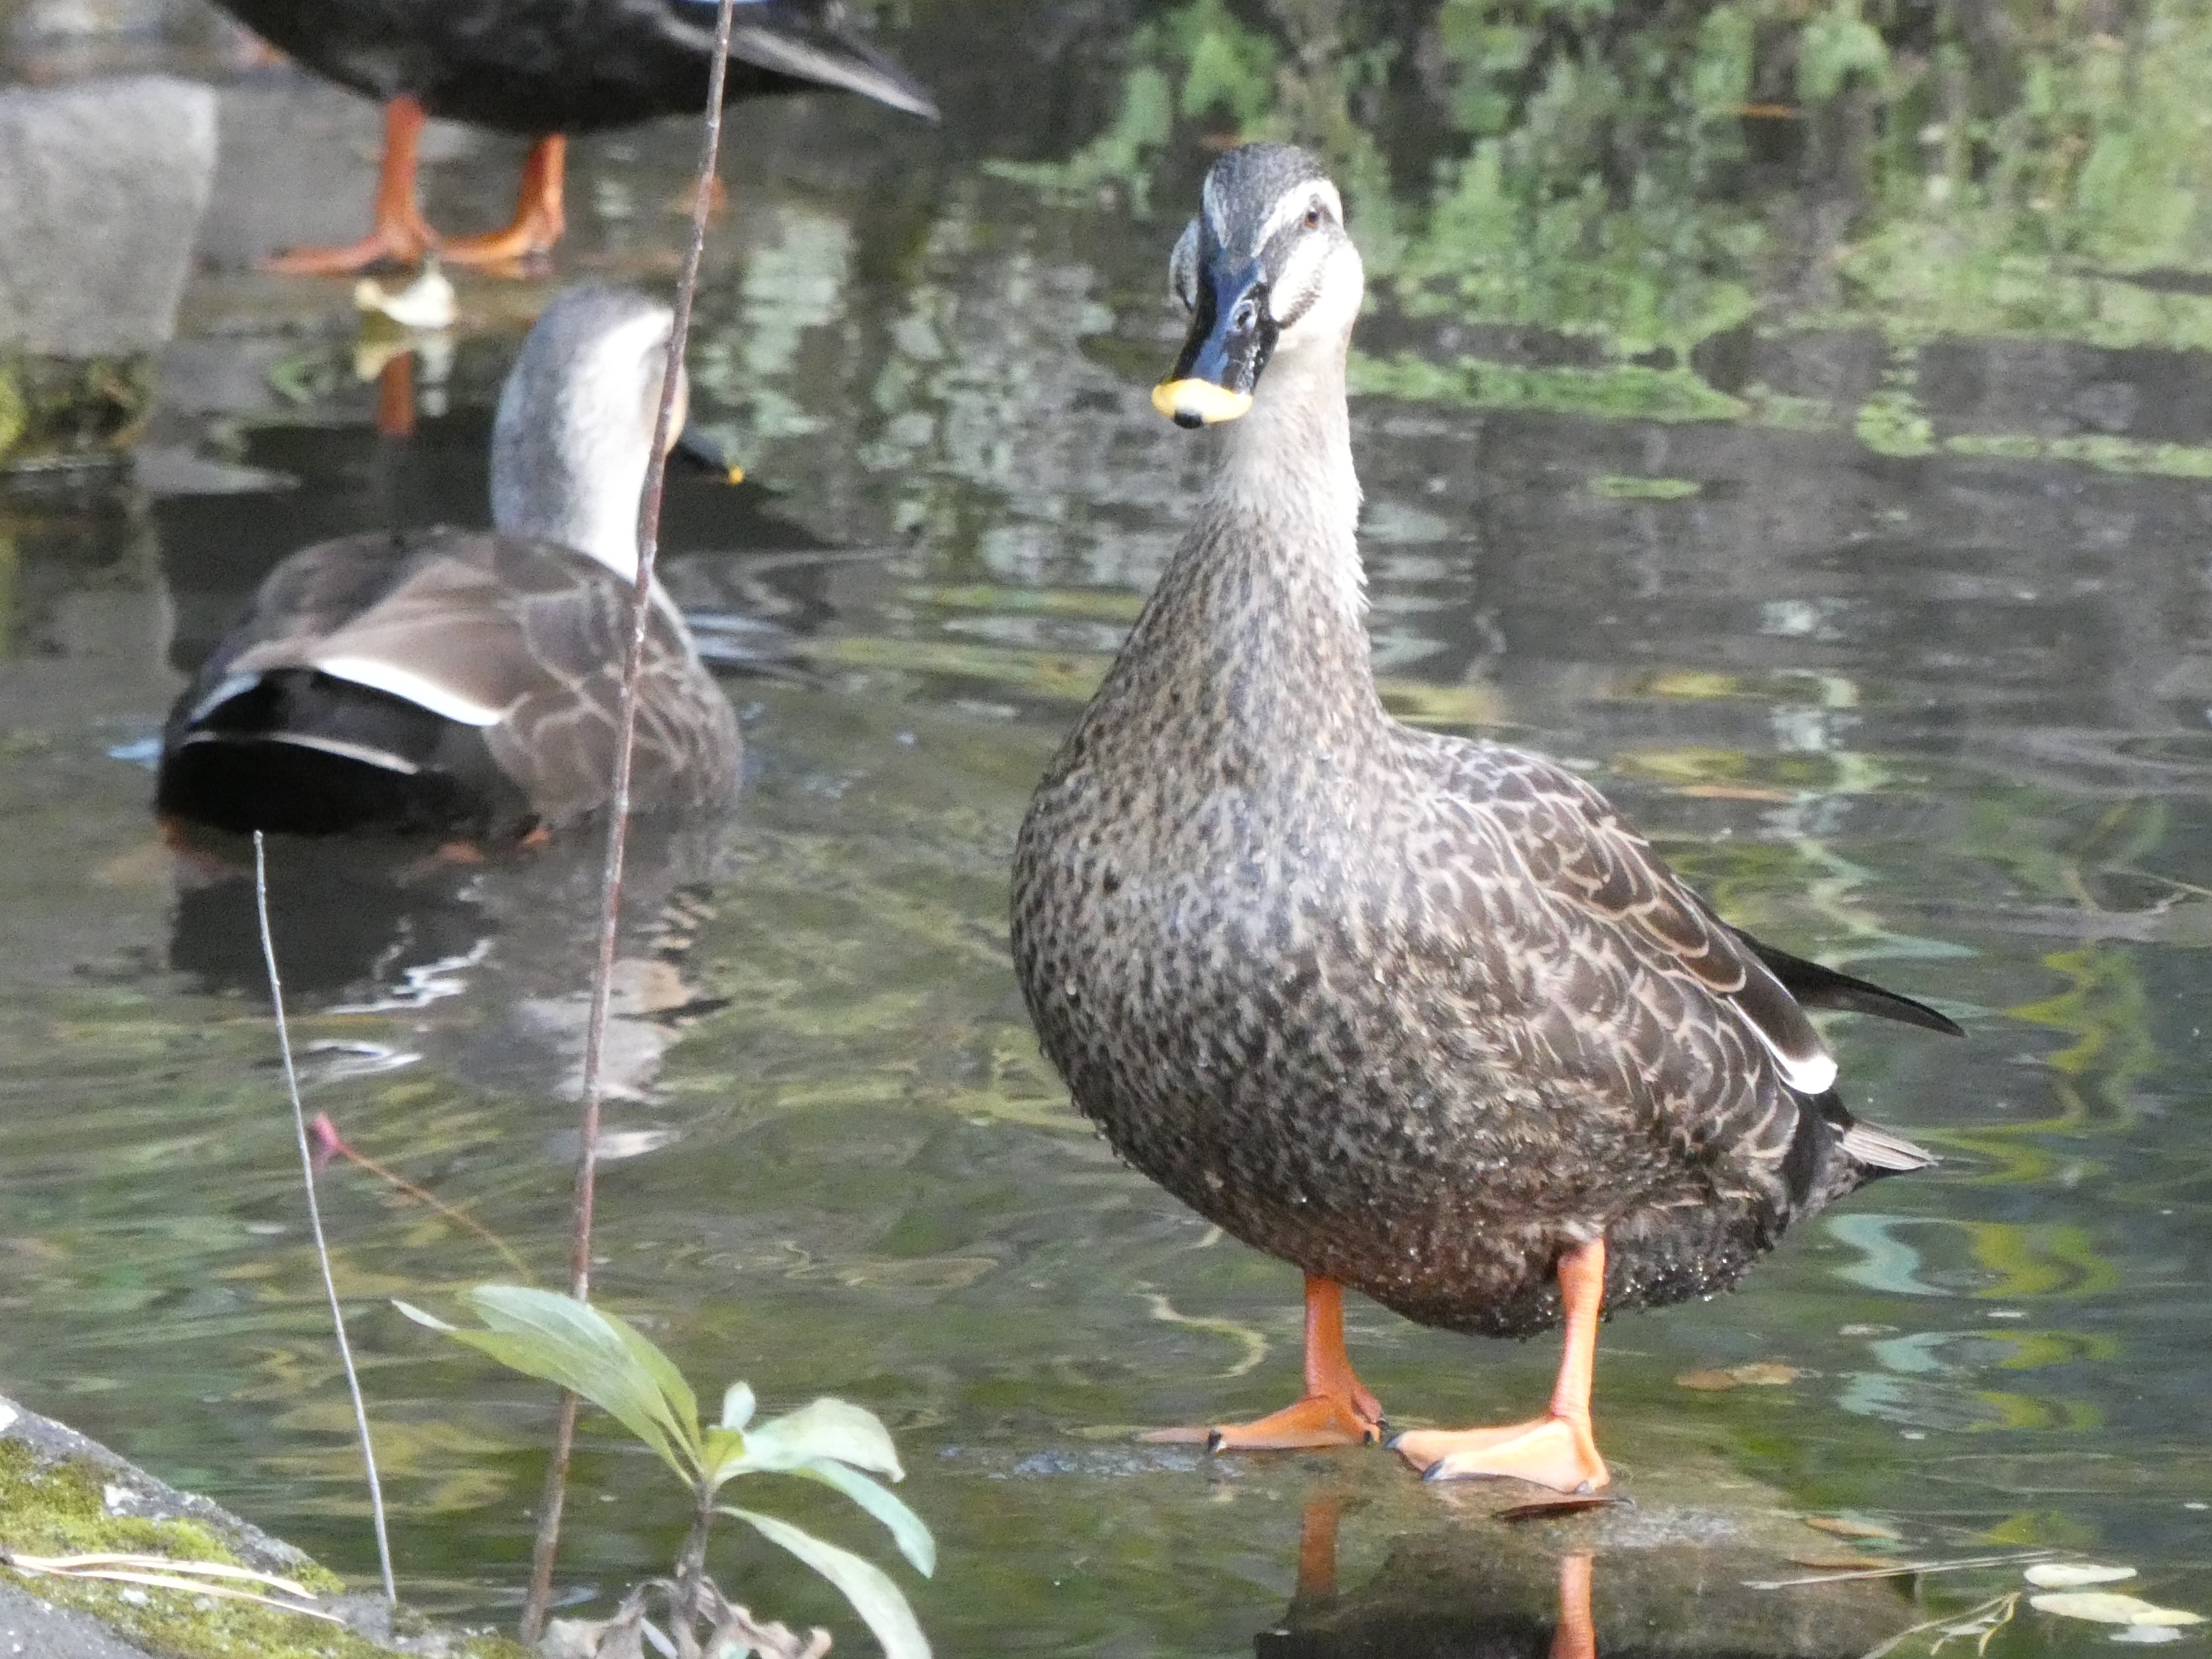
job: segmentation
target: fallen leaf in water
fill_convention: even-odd
[[[1784,1387],[1804,1375],[1798,1369],[1775,1362],[1754,1362],[1724,1369],[1703,1369],[1680,1374],[1674,1379],[1677,1386],[1700,1391],[1722,1391],[1745,1386]]]
[[[1900,1540],[1901,1534],[1893,1528],[1881,1524],[1843,1517],[1816,1516],[1805,1518],[1804,1524],[1817,1530],[1837,1536],[1856,1539],[1876,1539],[1893,1541]]]
[[[2023,1576],[2031,1585],[2047,1589],[2070,1589],[2124,1580],[2136,1577],[2136,1568],[2085,1563],[2040,1563],[2027,1568]]]
[[[1739,1383],[1747,1386],[1784,1386],[1795,1381],[1804,1373],[1796,1368],[1775,1362],[1758,1362],[1735,1366],[1729,1373]]]
[[[2030,1598],[2030,1605],[2037,1610],[2058,1616],[2102,1623],[2131,1626],[2172,1626],[2194,1625],[2204,1622],[2202,1615],[2183,1610],[2160,1607],[2134,1596],[2101,1590],[2041,1594]]]
[[[1787,1558],[1791,1565],[1814,1571],[1844,1571],[1894,1568],[1899,1564],[1893,1559],[1859,1553],[1829,1553],[1826,1554],[1792,1554]]]

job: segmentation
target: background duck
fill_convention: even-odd
[[[1216,1448],[1307,1446],[1376,1439],[1382,1414],[1344,1353],[1340,1286],[1349,1285],[1423,1324],[1519,1336],[1565,1322],[1565,1352],[1548,1412],[1510,1427],[1402,1435],[1395,1446],[1429,1476],[1512,1475],[1568,1491],[1607,1484],[1589,1410],[1599,1309],[1659,1305],[1725,1289],[1796,1220],[1876,1176],[1934,1161],[1903,1138],[1854,1121],[1832,1090],[1837,1070],[1804,1009],[1844,1006],[1955,1032],[1935,1011],[1760,945],[1723,921],[1586,783],[1539,756],[1398,724],[1378,700],[1366,634],[1344,368],[1364,279],[1336,190],[1310,156],[1287,146],[1249,145],[1218,160],[1170,262],[1170,288],[1193,319],[1187,346],[1154,404],[1184,427],[1226,422],[1220,470],[1106,680],[1043,778],[1018,835],[1012,911],[1015,962],[1034,1024],[1078,1104],[1127,1160],[1225,1231],[1307,1273],[1306,1396],[1280,1413],[1209,1432]]]
[[[165,727],[156,802],[165,817],[239,833],[257,829],[311,835],[369,828],[507,841],[598,809],[608,799],[637,551],[636,526],[672,320],[669,307],[629,291],[589,286],[563,292],[532,327],[502,391],[492,440],[492,532],[441,528],[352,536],[301,550],[280,564],[176,702]],[[657,584],[653,586],[632,790],[639,811],[701,811],[726,804],[736,787],[741,745],[730,702],[702,663],[682,616]]]
[[[217,0],[217,3],[278,49],[331,81],[385,101],[385,137],[373,230],[360,241],[339,247],[296,250],[271,262],[272,268],[303,274],[353,271],[383,260],[413,263],[431,251],[454,264],[502,264],[550,252],[562,234],[565,137],[704,108],[714,51],[717,0]],[[738,0],[725,100],[823,88],[843,90],[933,121],[935,104],[901,67],[867,42],[837,0]],[[419,133],[430,115],[534,138],[511,224],[502,231],[470,238],[441,238],[421,216],[415,184]]]

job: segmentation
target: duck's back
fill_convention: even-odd
[[[1586,785],[1547,761],[1497,745],[1413,732],[1382,717],[1338,738],[1306,731],[1267,753],[1181,728],[1173,708],[1207,696],[1195,672],[1173,696],[1151,687],[1141,647],[1125,659],[1038,792],[1016,859],[1015,955],[1036,1026],[1079,1105],[1138,1168],[1237,1237],[1429,1323],[1522,1334],[1557,1318],[1552,1267],[1565,1243],[1603,1233],[1609,1243],[1608,1306],[1656,1305],[1726,1287],[1789,1224],[1885,1167],[1910,1167],[1925,1156],[1855,1125],[1827,1088],[1834,1071],[1802,1011],[1745,937],[1722,924]]]
[[[411,94],[434,115],[524,135],[593,131],[699,109],[707,97],[715,19],[714,0],[219,0],[225,9],[291,57],[339,83],[378,99]],[[878,60],[845,31],[837,6],[824,0],[755,0],[737,9],[742,37],[730,63],[725,94],[732,99],[847,83],[840,74],[865,78]]]
[[[608,798],[629,618],[630,585],[596,560],[562,546],[499,533],[435,529],[347,538],[301,550],[276,568],[178,701],[167,724],[157,799],[162,812],[219,829],[324,833],[368,827],[501,839],[597,810]],[[705,811],[726,803],[735,788],[740,746],[733,714],[665,597],[656,594],[649,623],[632,798],[639,811]]]

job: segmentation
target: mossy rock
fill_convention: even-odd
[[[98,461],[123,455],[137,438],[153,404],[155,386],[155,363],[150,353],[74,360],[11,354],[0,356],[0,469],[33,468]]]
[[[523,1659],[526,1650],[499,1636],[434,1629],[404,1610],[393,1616],[378,1597],[346,1597],[343,1582],[289,1545],[270,1537],[208,1500],[171,1488],[75,1431],[0,1398],[0,1586],[14,1587],[46,1603],[91,1614],[144,1653],[165,1659],[384,1659],[398,1653],[448,1656],[450,1659]],[[9,1557],[49,1557],[96,1553],[124,1553],[243,1566],[289,1577],[327,1599],[349,1622],[345,1627],[247,1602],[151,1587],[19,1570],[7,1564]]]

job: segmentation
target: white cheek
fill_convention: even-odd
[[[1315,298],[1329,250],[1328,243],[1309,237],[1297,244],[1281,273],[1271,287],[1269,301],[1271,316],[1279,325],[1298,316]]]

